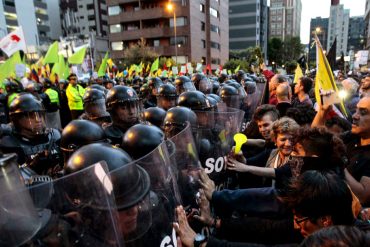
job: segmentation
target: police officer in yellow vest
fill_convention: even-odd
[[[45,109],[46,109],[46,113],[45,117],[46,127],[49,128],[61,129],[61,123],[59,110],[60,106],[59,101],[59,95],[58,91],[54,88],[53,87],[52,83],[49,79],[45,78],[43,83],[44,89],[44,93],[49,97],[50,101],[49,105],[44,105]]]
[[[68,78],[69,82],[68,86],[66,90],[66,94],[68,99],[68,105],[70,109],[71,113],[72,120],[77,119],[84,112],[83,103],[83,96],[85,92],[85,89],[81,86],[77,84],[77,78],[76,74],[72,73]]]

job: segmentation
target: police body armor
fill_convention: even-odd
[[[46,174],[52,176],[57,176],[59,171],[63,168],[63,158],[59,146],[61,135],[59,131],[55,129],[50,129],[50,131],[45,135],[33,140],[29,140],[14,133],[11,135],[7,135],[0,139],[0,150],[5,153],[17,153],[18,157],[18,165],[22,166],[26,166],[30,168],[38,174]]]

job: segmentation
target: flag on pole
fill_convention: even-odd
[[[49,48],[43,60],[43,62],[44,64],[57,63],[59,59],[58,55],[59,45],[58,41],[55,41]]]
[[[320,90],[323,90],[328,91],[332,90],[336,93],[338,93],[338,89],[335,82],[333,74],[327,59],[324,53],[320,42],[316,34],[315,33],[314,37],[316,44],[316,59],[317,69],[315,81],[315,93],[316,101],[322,103],[320,94]],[[344,107],[343,100],[341,100],[341,109],[344,115],[347,116],[347,115],[346,111]]]
[[[108,52],[106,52],[105,56],[102,61],[98,71],[98,76],[101,77],[105,76],[106,72],[108,57]]]
[[[159,64],[159,58],[157,58],[153,63],[151,66],[150,73],[154,73],[153,72],[158,70]]]
[[[17,29],[10,33],[0,40],[0,47],[3,52],[9,57],[16,52],[20,50],[22,50],[26,52],[26,44],[22,27],[18,27]]]
[[[72,55],[68,58],[68,63],[71,64],[82,64],[84,60],[87,48],[85,45],[84,47],[83,47],[77,51]]]
[[[295,70],[295,74],[293,83],[297,83],[300,78],[303,77],[303,73],[301,68],[298,62],[297,64],[297,68]]]

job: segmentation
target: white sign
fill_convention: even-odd
[[[177,75],[178,74],[178,70],[177,66],[173,66],[172,69],[172,71],[173,75]]]
[[[16,76],[20,78],[24,77],[24,76],[26,72],[26,65],[22,64],[16,64],[15,66]]]

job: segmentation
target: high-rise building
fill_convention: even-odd
[[[239,50],[244,49],[255,46],[260,46],[264,54],[268,53],[267,52],[267,46],[268,24],[268,11],[267,0],[229,0],[229,44],[230,50]]]
[[[107,0],[108,9],[109,37],[113,58],[122,58],[124,48],[127,48],[143,39],[148,46],[161,56],[171,57],[179,63],[192,62],[203,62],[203,64],[211,64],[214,70],[217,65],[225,63],[228,58],[229,52],[229,31],[228,0],[202,0],[198,1],[186,0],[172,0],[173,8],[172,12],[166,9],[169,0],[159,0],[147,1]],[[176,15],[176,22],[173,20]]]
[[[354,17],[350,17],[349,24],[347,52],[351,50],[355,52],[355,53],[360,50],[363,50],[365,47],[365,21],[364,16],[358,16]]]
[[[288,37],[300,37],[300,31],[301,17],[302,7],[301,0],[271,0],[270,3],[269,29],[269,38],[276,37],[284,40]]]
[[[25,36],[26,43],[29,49],[34,51],[36,46],[49,44],[54,39],[59,38],[61,29],[60,28],[60,18],[52,18],[55,14],[59,17],[58,8],[58,0],[4,0],[0,2],[0,37],[2,37],[14,30],[19,26],[22,26]]]
[[[365,11],[364,19],[365,23],[365,49],[370,51],[370,0],[366,0]],[[369,59],[368,60],[369,62]]]
[[[61,12],[62,26],[63,36],[74,35],[90,35],[93,33],[99,37],[107,37],[108,33],[107,14],[107,9],[106,0],[60,0],[60,8]]]
[[[310,26],[310,32],[309,37],[310,35],[309,54],[309,61],[316,61],[316,48],[314,45],[311,49],[311,44],[313,41],[314,33],[316,33],[321,44],[323,48],[323,50],[328,51],[329,48],[327,46],[328,28],[329,18],[325,18],[317,17],[313,19],[311,19]]]
[[[343,53],[345,56],[347,53],[348,37],[349,17],[350,13],[349,9],[344,9],[344,6],[337,1],[336,0],[332,0],[330,10],[329,24],[328,31],[328,36],[327,47],[331,47],[336,37],[337,41],[337,48],[336,55],[339,56]]]

